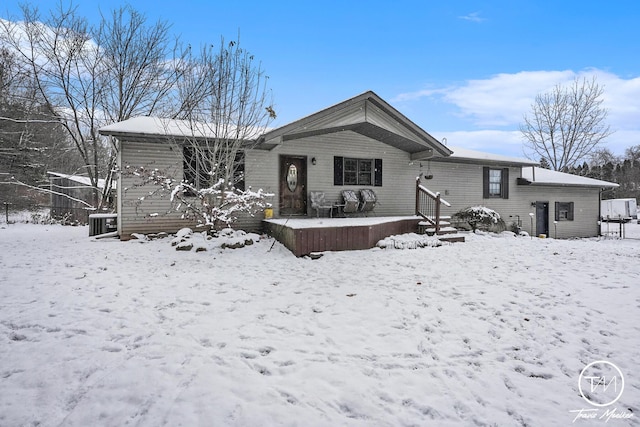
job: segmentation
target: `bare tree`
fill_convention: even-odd
[[[100,62],[99,68],[92,75],[98,83],[98,102],[103,116],[100,125],[122,121],[139,115],[168,114],[175,110],[175,100],[170,96],[174,91],[185,70],[183,66],[185,53],[181,51],[179,42],[170,37],[170,25],[164,20],[148,25],[145,16],[129,6],[113,10],[110,16],[103,16],[100,25],[93,33],[93,39],[98,47]],[[108,187],[104,194],[106,198],[112,181],[115,166],[117,147],[114,140],[110,137],[111,149],[105,174]],[[98,127],[92,125],[92,138],[99,139]]]
[[[524,123],[520,127],[525,143],[526,155],[532,158],[545,158],[553,170],[563,170],[581,161],[596,149],[612,132],[606,122],[608,111],[602,107],[602,97],[604,90],[594,78],[590,80],[584,79],[575,79],[571,85],[567,86],[557,85],[549,92],[537,95],[530,115],[524,115]]]
[[[92,29],[85,19],[79,16],[73,6],[64,7],[61,2],[60,7],[43,20],[37,8],[27,5],[22,6],[23,16],[21,22],[1,21],[0,29],[2,41],[18,56],[24,69],[28,69],[35,83],[35,87],[49,115],[49,120],[62,125],[82,158],[85,170],[95,190],[95,207],[101,207],[107,200],[115,158],[116,147],[99,135],[98,129],[106,124],[126,119],[134,115],[149,115],[160,109],[161,102],[174,87],[179,74],[178,63],[171,55],[176,52],[177,44],[171,41],[168,35],[169,26],[164,22],[148,25],[145,18],[130,7],[121,8],[113,12],[111,17],[103,17],[100,26]],[[106,176],[108,185],[102,195],[98,189],[98,180]]]
[[[209,45],[196,54],[189,48],[182,51],[178,42],[169,37],[169,26],[163,21],[148,26],[144,17],[129,6],[122,8],[105,17],[97,28],[91,28],[71,5],[65,9],[62,5],[43,20],[36,7],[24,6],[22,22],[0,21],[0,36],[7,46],[18,55],[23,68],[29,71],[50,121],[62,125],[81,156],[88,175],[96,192],[96,207],[106,200],[108,189],[98,201],[98,179],[106,176],[108,184],[113,171],[117,146],[99,134],[98,129],[104,125],[141,115],[153,115],[178,119],[186,126],[185,136],[179,140],[180,154],[185,156],[185,175],[174,179],[182,190],[172,192],[176,198],[198,195],[201,201],[200,212],[204,218],[222,218],[217,212],[225,205],[226,213],[239,197],[251,193],[243,188],[243,150],[251,145],[275,115],[263,69],[251,54],[239,47],[239,41],[221,42],[219,49]]]
[[[181,107],[181,117],[191,131],[182,146],[185,173],[182,181],[173,194],[199,218],[211,225],[230,222],[236,212],[250,210],[254,205],[263,206],[265,194],[260,191],[254,192],[244,187],[244,150],[251,147],[268,125],[276,116],[271,96],[266,84],[268,78],[254,56],[239,46],[239,40],[226,43],[223,38],[217,53],[212,46],[203,49],[200,55],[189,68],[188,77],[180,81]],[[202,202],[198,205],[190,204],[187,199],[195,195]]]
[[[621,158],[613,153],[610,149],[605,147],[606,148],[596,148],[590,152],[588,156],[590,165],[593,166],[600,166],[604,165],[608,163],[616,164],[621,162]]]
[[[47,181],[43,180],[47,171],[52,167],[61,172],[72,172],[80,163],[73,147],[69,144],[63,127],[56,121],[51,121],[47,109],[35,89],[28,69],[21,68],[15,54],[4,48],[0,48],[0,201],[9,202],[15,207],[25,208],[38,201],[34,200],[35,192],[25,192],[26,188],[36,189]]]

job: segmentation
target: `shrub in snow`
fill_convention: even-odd
[[[197,188],[194,184],[179,181],[166,172],[158,169],[148,169],[144,167],[133,168],[128,165],[122,173],[133,175],[142,180],[141,185],[151,185],[155,187],[147,194],[137,200],[141,204],[148,198],[169,196],[174,210],[182,213],[182,218],[196,220],[201,226],[205,226],[215,229],[227,226],[235,221],[240,213],[252,215],[272,205],[267,201],[274,195],[259,189],[255,191],[251,189],[243,190],[236,188],[232,182],[228,182],[221,178],[216,182],[211,182],[209,187]],[[160,214],[154,212],[151,216],[157,216]]]
[[[202,224],[216,228],[228,225],[235,221],[239,213],[247,213],[251,215],[272,205],[266,200],[273,195],[262,191],[242,190],[234,188],[228,189],[224,181],[220,181],[209,188],[197,190],[192,186],[184,183],[177,185],[171,193],[171,199],[176,205],[176,209],[183,211],[185,217],[195,219]],[[196,203],[193,199],[195,193]]]
[[[496,211],[483,206],[476,206],[463,209],[453,215],[454,219],[466,222],[471,228],[474,233],[479,229],[484,230],[494,230],[503,231],[506,227],[504,222]]]
[[[189,228],[182,228],[176,233],[176,237],[185,237],[190,235],[193,234],[192,230]]]

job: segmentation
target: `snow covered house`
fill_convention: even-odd
[[[533,234],[562,238],[596,236],[599,232],[598,222],[601,191],[616,184],[541,169],[531,160],[486,153],[446,146],[410,120],[373,92],[369,91],[287,125],[259,134],[244,154],[245,186],[273,193],[273,221],[265,221],[263,215],[240,218],[236,226],[252,230],[272,230],[279,218],[314,218],[318,213],[311,207],[310,192],[322,192],[329,204],[344,204],[342,190],[371,189],[376,195],[374,210],[367,216],[404,218],[401,226],[389,227],[368,238],[361,246],[368,245],[382,234],[418,230],[417,213],[438,228],[441,216],[450,215],[467,206],[482,205],[498,211],[506,223],[520,223],[523,229]],[[186,130],[183,123],[148,117],[139,117],[101,128],[101,134],[116,137],[119,143],[118,228],[122,237],[135,233],[173,232],[190,223],[172,210],[168,195],[153,197],[157,187],[135,174],[124,172],[136,169],[169,171],[174,177],[187,178],[184,168],[184,152],[167,141],[179,141],[188,133],[193,136],[193,129]],[[343,238],[334,234],[306,238],[333,242],[325,248],[343,248],[334,242]],[[309,246],[294,250],[298,255],[312,250]],[[422,178],[416,186],[416,177]]]

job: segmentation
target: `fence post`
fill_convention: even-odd
[[[3,203],[5,207],[5,212],[6,222],[8,225],[9,221],[8,210],[8,206],[11,204],[7,202],[3,202]]]

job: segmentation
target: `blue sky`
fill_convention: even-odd
[[[259,59],[269,76],[278,114],[275,126],[282,125],[371,89],[436,138],[446,137],[449,145],[523,157],[518,126],[537,94],[578,77],[595,75],[605,88],[604,104],[609,110],[609,123],[616,132],[608,140],[607,147],[621,155],[627,147],[640,143],[640,0],[599,1],[587,0],[395,1],[241,1],[136,0],[135,8],[152,20],[163,19],[172,24],[172,30],[186,42],[196,46],[206,43],[218,44],[221,36],[232,40],[240,31],[241,45]],[[76,2],[81,13],[96,23],[101,9],[105,13],[125,3],[120,1],[103,0]],[[17,12],[17,1],[0,7],[3,18]],[[41,0],[37,3],[43,12],[56,5],[58,1]]]

